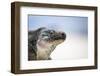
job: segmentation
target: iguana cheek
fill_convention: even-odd
[[[42,48],[46,48],[47,47],[47,43],[41,40],[38,40],[37,43],[38,46]]]

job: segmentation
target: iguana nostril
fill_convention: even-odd
[[[61,34],[63,39],[67,38],[66,37],[66,34],[64,33]]]

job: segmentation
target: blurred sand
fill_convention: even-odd
[[[87,37],[83,35],[79,35],[71,34],[73,35],[68,35],[65,41],[65,42],[62,43],[56,47],[56,48],[51,55],[51,58],[55,60],[58,59],[56,60],[63,59],[68,59],[66,60],[71,59],[83,59],[88,57],[88,40],[87,39],[89,38],[85,38]]]

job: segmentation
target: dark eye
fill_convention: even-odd
[[[51,29],[50,34],[52,34],[56,31],[52,30]]]

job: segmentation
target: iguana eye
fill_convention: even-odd
[[[44,36],[48,36],[48,34],[44,33],[42,34],[43,38]]]
[[[56,31],[52,30],[51,29],[50,34],[52,34]]]
[[[48,36],[44,36],[43,39],[48,39],[49,37]]]

